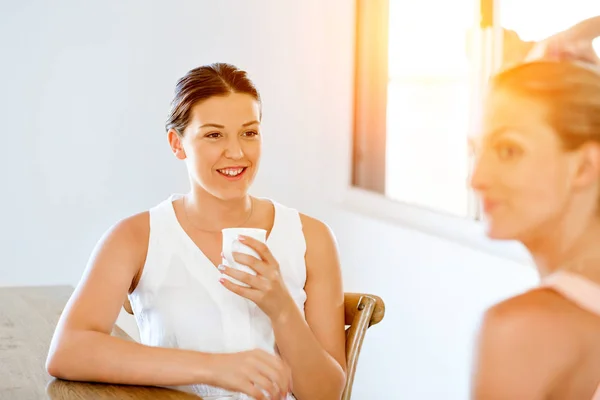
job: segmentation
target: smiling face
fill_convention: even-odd
[[[248,94],[234,92],[221,96],[213,96],[196,104],[191,109],[190,120],[181,136],[174,130],[169,130],[169,142],[174,153],[180,160],[185,160],[191,180],[205,191],[222,200],[229,200],[245,196],[257,173],[261,155],[262,139],[260,129],[260,104],[254,97]]]
[[[592,142],[567,150],[561,137],[549,122],[549,108],[541,101],[518,95],[507,89],[497,89],[490,93],[485,104],[481,136],[473,138],[473,146],[476,156],[476,162],[471,179],[471,185],[481,198],[488,226],[488,235],[493,238],[518,240],[522,242],[545,235],[562,224],[565,218],[573,218],[576,213],[586,213],[588,218],[596,207],[598,192],[598,146]]]

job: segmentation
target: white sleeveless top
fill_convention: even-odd
[[[145,265],[137,287],[129,296],[140,333],[141,343],[151,346],[185,349],[211,353],[228,353],[259,349],[275,354],[275,338],[269,318],[251,301],[231,292],[220,284],[221,273],[183,230],[176,217],[173,201],[182,196],[176,193],[150,210],[150,237]],[[299,213],[272,201],[275,210],[274,223],[266,244],[279,262],[282,277],[298,308],[304,313],[306,272],[305,257],[306,245]],[[226,390],[202,384],[176,388],[204,397],[232,394]],[[250,398],[237,393],[236,399]]]

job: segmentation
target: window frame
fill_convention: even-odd
[[[485,227],[481,219],[481,208],[473,193],[469,193],[469,216],[465,218],[434,210],[427,207],[390,199],[385,194],[386,145],[388,66],[388,20],[389,0],[356,0],[356,19],[353,134],[349,184],[339,203],[344,210],[365,215],[382,222],[395,224],[441,238],[478,250],[525,264],[531,265],[530,257],[523,247],[515,242],[501,242],[488,239],[484,232]],[[478,0],[479,28],[473,35],[471,45],[482,54],[477,66],[482,73],[473,79],[475,87],[483,88],[488,78],[500,65],[502,58],[502,30],[497,20],[499,0]],[[473,96],[474,101],[479,98],[481,91]],[[472,159],[466,161],[472,165]]]
[[[389,0],[356,0],[356,33],[355,66],[354,123],[352,173],[352,186],[353,186],[385,195],[386,159],[386,133],[388,70],[388,22]]]

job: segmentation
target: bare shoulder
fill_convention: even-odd
[[[492,307],[486,312],[484,317],[482,331],[501,346],[507,346],[511,343],[529,343],[535,347],[543,346],[552,343],[556,345],[563,344],[567,349],[572,343],[572,337],[573,329],[570,323],[572,306],[569,302],[557,293],[549,289],[540,288],[532,290],[504,301]]]
[[[510,398],[545,398],[546,392],[551,385],[564,377],[574,366],[579,358],[578,340],[573,325],[573,311],[568,301],[552,290],[540,288],[509,299],[490,308],[485,314],[480,332],[477,359],[477,368],[475,381],[477,398],[496,398],[487,396],[493,393],[499,395],[503,393]]]
[[[570,303],[557,293],[549,289],[539,288],[509,299],[492,307],[485,313],[479,335],[474,374],[472,381],[473,399],[544,399],[548,397],[556,383],[563,381],[579,360],[579,350],[573,324],[573,310]]]
[[[535,332],[543,329],[550,324],[554,326],[558,322],[565,322],[569,317],[568,313],[571,308],[570,303],[560,295],[552,290],[543,288],[539,288],[527,292],[504,301],[492,307],[486,312],[484,322],[486,325],[490,325],[507,328],[507,333],[512,332],[511,326],[522,328],[527,328],[527,331]],[[570,333],[569,326],[565,326],[561,328],[555,326],[557,333]]]
[[[150,219],[148,211],[144,211],[125,218],[112,225],[104,234],[98,242],[90,259],[90,267],[94,266],[100,269],[117,267],[121,268],[126,267],[127,271],[126,274],[132,276],[131,291],[137,284],[138,278],[141,274],[146,258],[149,243],[150,231]]]
[[[307,266],[307,271],[309,276],[323,273],[329,276],[336,276],[340,275],[340,267],[339,256],[336,239],[333,232],[327,224],[317,219],[308,216],[304,214],[300,214],[301,223],[306,243],[306,253],[305,257]]]
[[[144,211],[125,218],[112,225],[106,232],[101,240],[101,242],[109,241],[115,245],[126,245],[131,250],[147,247],[150,233],[150,219],[148,211]]]
[[[300,217],[303,229],[304,234],[307,241],[307,247],[309,242],[312,244],[323,244],[323,241],[333,244],[336,242],[334,234],[332,230],[328,225],[321,221],[317,219],[304,214],[300,213]]]

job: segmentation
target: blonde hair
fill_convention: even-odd
[[[536,61],[518,65],[501,72],[491,79],[491,90],[505,89],[515,94],[524,96],[531,99],[540,101],[548,107],[548,121],[560,137],[566,150],[573,150],[590,141],[600,143],[600,68],[585,63],[569,61]]]

